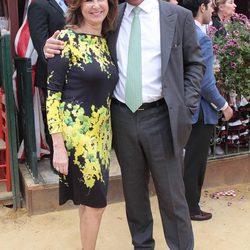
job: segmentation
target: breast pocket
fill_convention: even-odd
[[[173,51],[177,51],[182,49],[182,48],[181,44],[175,43],[173,43],[171,47],[172,52]]]

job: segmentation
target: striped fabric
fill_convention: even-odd
[[[30,35],[27,17],[27,11],[29,6],[33,0],[26,0],[23,23],[18,31],[16,35],[15,42],[15,49],[16,53],[19,57],[26,58],[31,58],[32,68],[32,78],[33,106],[34,112],[36,144],[37,154],[38,160],[44,155],[50,153],[45,137],[44,127],[44,123],[42,115],[41,107],[40,94],[39,89],[34,85],[35,73],[35,66],[37,59],[37,53],[34,48]],[[16,104],[18,109],[17,96],[17,89],[16,72],[14,72],[13,77],[13,85],[15,96]],[[24,159],[24,143],[22,140],[18,153],[18,159]]]

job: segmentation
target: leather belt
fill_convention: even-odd
[[[150,103],[144,103],[139,107],[137,111],[141,111],[156,107],[158,107],[164,104],[165,102],[164,98],[161,99]],[[124,107],[128,108],[126,104],[114,98],[112,98],[112,103],[118,105],[122,107]]]

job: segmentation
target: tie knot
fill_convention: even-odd
[[[140,7],[134,7],[136,8],[132,8],[134,9],[132,10],[134,14],[134,15],[138,15],[141,10]]]

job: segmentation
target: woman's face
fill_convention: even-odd
[[[235,3],[234,4],[234,0],[226,0],[226,2],[225,3],[220,5],[219,8],[219,10],[225,19],[228,19],[232,17],[232,16],[235,12],[236,7],[237,7]]]
[[[83,0],[82,2],[81,9],[84,20],[84,22],[92,26],[97,26],[102,25],[102,24],[108,13],[109,9],[108,0]]]

